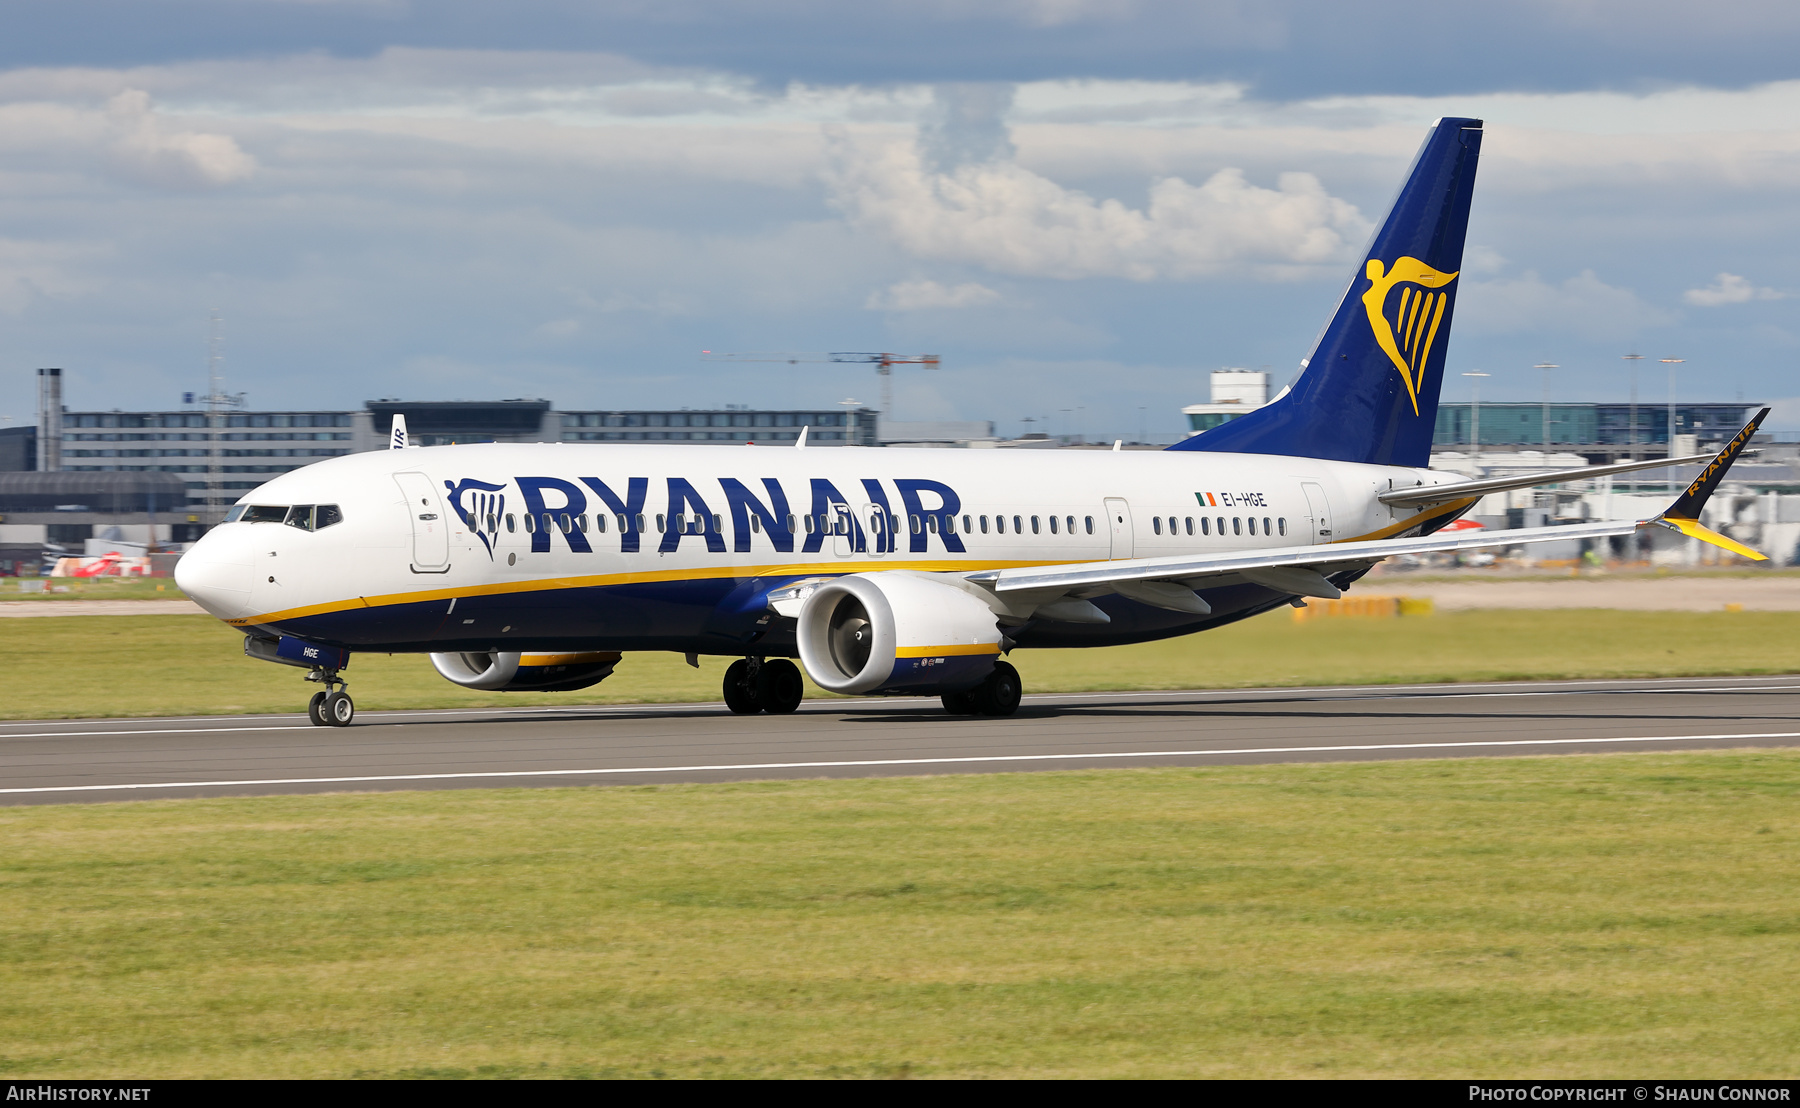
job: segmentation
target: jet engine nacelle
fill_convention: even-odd
[[[1000,632],[993,611],[978,597],[927,575],[898,570],[843,576],[820,585],[806,600],[798,615],[797,638],[801,659],[812,679],[822,688],[842,694],[865,695],[888,693],[934,695],[973,688],[994,669],[1000,653]]]
[[[589,687],[610,676],[621,656],[616,652],[558,654],[509,652],[456,652],[430,654],[432,664],[443,677],[461,686],[488,691],[527,691],[550,692],[573,691]]]

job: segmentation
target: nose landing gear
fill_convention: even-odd
[[[307,681],[325,683],[326,690],[315,693],[309,702],[308,709],[309,719],[314,726],[329,726],[344,727],[350,725],[355,715],[354,703],[347,692],[347,683],[343,681],[336,671],[313,669],[306,677]]]
[[[803,698],[804,686],[799,669],[787,658],[766,659],[751,657],[733,662],[726,672],[723,684],[723,695],[728,708],[735,714],[749,715],[764,712],[771,714],[786,714],[795,711]]]

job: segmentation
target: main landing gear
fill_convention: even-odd
[[[727,669],[723,683],[723,697],[732,713],[747,715],[765,712],[772,714],[786,714],[795,711],[803,698],[804,686],[799,668],[784,658],[766,659],[751,657],[734,661]]]
[[[944,708],[953,714],[970,715],[1010,716],[1018,709],[1022,696],[1022,685],[1017,669],[1004,661],[998,661],[994,669],[982,683],[969,690],[944,694],[941,698]]]
[[[352,722],[355,712],[353,701],[347,692],[347,683],[340,678],[337,672],[314,669],[307,675],[306,680],[325,683],[326,690],[314,694],[309,703],[308,712],[311,723],[315,726],[327,726],[346,727]]]

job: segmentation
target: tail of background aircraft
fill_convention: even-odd
[[[1341,301],[1290,389],[1269,405],[1174,445],[1175,450],[1294,455],[1344,461],[1417,466],[1428,464],[1482,135],[1482,120],[1444,117],[1435,123]]]

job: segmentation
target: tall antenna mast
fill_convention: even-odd
[[[225,424],[222,402],[222,319],[218,310],[210,312],[207,358],[209,387],[206,397],[209,433],[207,496],[207,523],[216,522],[222,491],[222,472],[220,444],[222,437],[220,430]]]
[[[224,438],[222,431],[227,425],[226,409],[242,407],[245,395],[224,393],[223,359],[224,355],[223,317],[218,310],[210,312],[207,350],[208,392],[203,399],[206,404],[209,440],[205,512],[208,524],[222,521],[226,503],[231,499],[224,488],[221,443]]]

